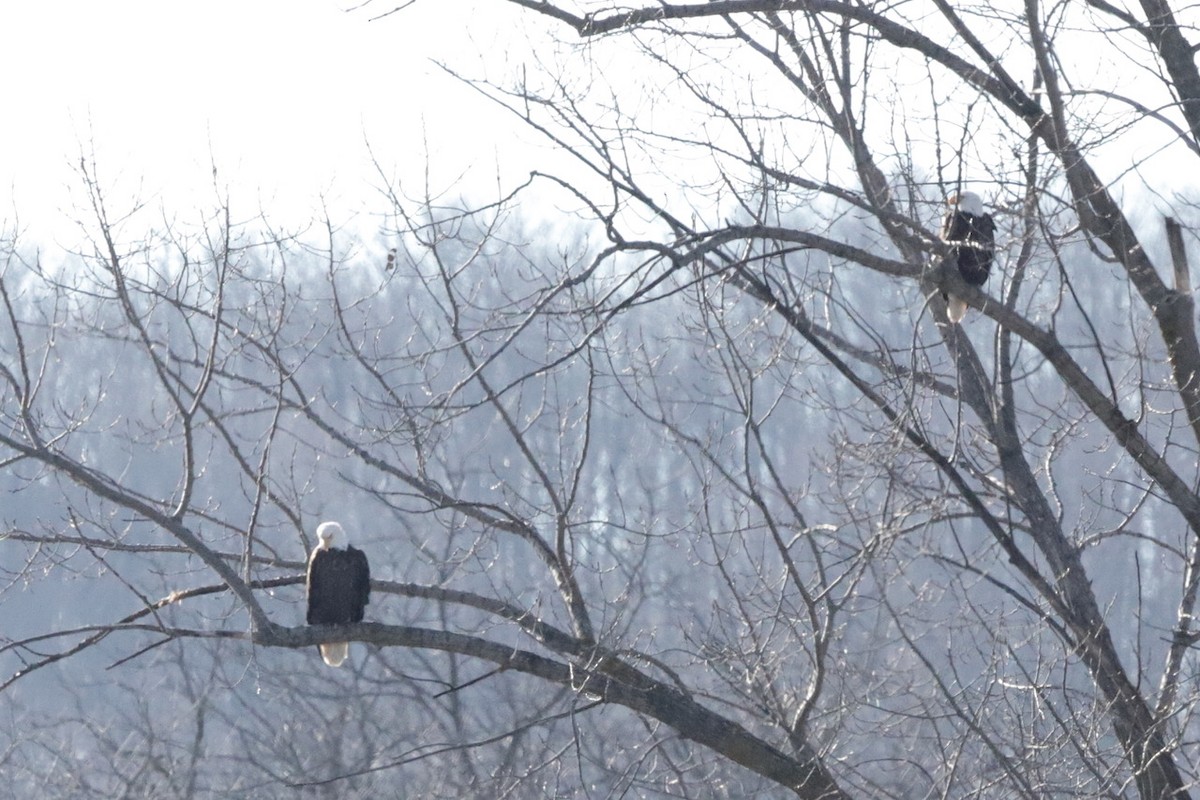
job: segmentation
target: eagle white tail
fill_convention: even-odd
[[[968,306],[966,302],[958,298],[952,296],[948,298],[947,316],[951,322],[956,323],[960,322],[965,316]]]
[[[332,667],[338,667],[344,662],[348,655],[348,642],[339,642],[318,645],[323,659],[326,664]]]

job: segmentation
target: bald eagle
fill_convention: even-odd
[[[369,565],[365,554],[347,543],[345,531],[338,522],[326,521],[317,528],[318,543],[309,558],[307,574],[307,622],[311,625],[325,625],[361,622],[364,617],[364,607],[369,603],[370,585]],[[348,642],[338,642],[318,645],[325,664],[335,667],[340,666],[348,655]],[[335,538],[339,538],[345,546],[341,548],[331,546]]]
[[[972,192],[952,193],[947,199],[948,210],[943,221],[940,238],[951,246],[946,262],[956,266],[963,279],[970,285],[981,286],[988,278],[994,252],[994,240],[995,226],[992,216],[984,212],[981,199]],[[948,304],[947,314],[951,322],[959,323],[963,318],[968,308],[964,300],[944,294]]]

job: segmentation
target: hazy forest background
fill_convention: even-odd
[[[0,766],[5,794],[42,797],[1179,798],[1196,796],[1199,770],[1200,355],[1188,252],[1195,253],[1200,127],[1197,10],[1159,0],[1007,3],[716,0],[699,4],[496,1],[492,12],[531,43],[486,75],[446,52],[444,67],[474,89],[481,115],[509,114],[544,163],[530,174],[498,175],[487,197],[442,184],[397,184],[381,163],[369,219],[321,217],[294,229],[215,187],[209,206],[164,209],[111,186],[115,166],[81,147],[77,249],[28,242],[12,220],[0,240]],[[372,560],[374,597],[343,669],[325,668],[313,646],[329,634],[303,627],[303,563],[322,519],[339,519]],[[972,188],[997,215],[999,248],[991,280],[979,291],[939,268],[942,198]],[[367,26],[408,25],[411,9],[375,2],[351,11]],[[944,288],[973,306],[961,326],[946,323]]]

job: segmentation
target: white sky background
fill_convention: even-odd
[[[497,164],[518,167],[496,150],[506,121],[475,93],[441,72],[429,59],[436,56],[461,65],[471,75],[481,53],[504,54],[500,36],[522,36],[510,24],[513,14],[499,14],[483,25],[475,3],[449,0],[426,1],[374,22],[369,19],[399,4],[380,0],[361,10],[345,11],[355,0],[219,0],[208,2],[40,0],[0,6],[0,70],[5,77],[5,119],[0,125],[0,221],[10,228],[15,218],[34,237],[61,237],[64,220],[79,213],[84,197],[77,172],[81,151],[94,149],[102,183],[114,205],[138,199],[182,215],[215,201],[212,167],[217,167],[217,185],[247,217],[261,209],[286,225],[313,216],[323,203],[347,211],[365,203],[379,211],[381,180],[371,162],[367,142],[387,171],[420,191],[429,153],[436,189],[446,189],[465,169],[495,192]]]
[[[0,232],[19,222],[29,239],[69,241],[76,230],[71,219],[88,219],[77,169],[81,152],[93,150],[112,211],[119,214],[137,200],[182,217],[217,204],[211,167],[217,166],[216,191],[227,192],[236,216],[246,220],[261,211],[275,224],[293,228],[321,215],[324,203],[338,222],[357,212],[379,213],[387,208],[377,190],[384,183],[369,160],[368,143],[388,174],[410,198],[420,194],[428,167],[433,189],[490,199],[516,185],[534,166],[545,169],[554,158],[535,134],[430,63],[435,57],[465,71],[502,81],[523,59],[551,57],[545,43],[550,36],[572,37],[568,30],[494,0],[422,0],[393,15],[370,21],[404,0],[376,0],[365,8],[346,11],[360,0],[105,0],[40,0],[0,3],[0,69],[5,77],[5,113],[0,126]],[[1129,162],[1126,148],[1156,148],[1162,137],[1126,139],[1108,177],[1117,178]],[[1169,175],[1159,186],[1181,183],[1184,176],[1158,168],[1174,161],[1161,155],[1142,175]],[[617,57],[598,46],[588,51],[606,80],[618,79],[606,58]],[[668,99],[660,110],[675,118],[680,109]],[[639,95],[627,92],[625,101],[636,104]],[[685,164],[690,177],[701,165]]]

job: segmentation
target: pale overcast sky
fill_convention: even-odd
[[[409,196],[420,192],[428,161],[434,189],[496,195],[553,158],[544,143],[532,151],[515,143],[515,134],[533,142],[537,136],[429,63],[431,58],[444,59],[471,76],[485,73],[501,82],[522,58],[552,59],[542,37],[569,33],[496,0],[421,0],[391,16],[371,22],[404,0],[381,0],[348,12],[359,0],[42,0],[0,3],[0,67],[6,80],[4,125],[0,125],[0,231],[11,228],[14,217],[38,239],[64,226],[81,201],[77,167],[81,152],[94,144],[101,177],[116,213],[135,198],[180,216],[214,203],[212,165],[242,219],[261,209],[281,226],[311,217],[323,202],[342,218],[356,210],[379,211],[383,205],[372,188],[381,184],[370,163],[367,144]],[[1160,136],[1122,141],[1110,172],[1119,177],[1129,162],[1128,147],[1152,153],[1162,141]],[[1162,155],[1141,170],[1162,188],[1185,180]]]
[[[471,68],[481,52],[499,50],[495,38],[513,33],[502,25],[479,25],[477,4],[463,0],[429,0],[373,23],[370,18],[398,5],[387,0],[348,13],[354,0],[224,0],[201,2],[42,0],[0,7],[0,69],[6,77],[6,113],[0,136],[0,218],[10,221],[15,207],[22,225],[41,230],[47,218],[70,211],[81,147],[94,147],[102,176],[124,190],[184,212],[197,191],[212,199],[212,165],[242,203],[258,202],[287,214],[316,207],[322,195],[335,204],[367,196],[374,178],[366,142],[384,163],[406,177],[424,172],[426,140],[445,182],[468,166],[495,179],[495,126],[474,94],[429,64],[430,57],[444,57]]]

